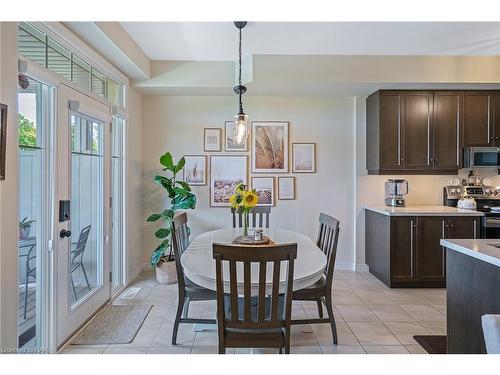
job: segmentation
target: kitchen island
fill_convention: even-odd
[[[446,277],[447,291],[447,333],[448,337],[447,344],[448,353],[461,354],[478,354],[486,352],[480,317],[485,314],[500,314],[500,239],[456,239],[454,240],[441,240],[441,245],[446,248],[446,263],[447,273]]]
[[[438,205],[432,206],[428,205],[399,207],[391,207],[380,205],[366,206],[365,221],[365,237],[366,263],[369,267],[369,271],[390,287],[445,287],[446,280],[445,251],[439,241],[444,238],[479,238],[482,212]]]

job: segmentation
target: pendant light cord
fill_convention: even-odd
[[[242,30],[243,29],[239,28],[239,87],[240,85],[239,96],[240,114],[242,114],[243,113],[242,100],[241,83],[242,67]]]

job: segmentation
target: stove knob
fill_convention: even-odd
[[[485,193],[489,195],[492,193],[491,189],[485,189]]]

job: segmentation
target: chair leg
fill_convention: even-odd
[[[280,346],[279,350],[279,354],[282,354],[282,349]]]
[[[70,275],[71,285],[72,283],[72,288],[74,293],[75,301],[79,300],[78,299],[75,286],[74,281],[72,276],[72,272]]]
[[[176,316],[174,323],[173,331],[172,336],[172,345],[176,345],[177,335],[180,322],[183,309],[184,309],[185,297],[180,295],[179,296],[177,311]]]
[[[84,267],[83,262],[80,263],[86,282],[87,286],[90,292],[91,289],[90,284],[91,283],[89,283],[87,275]]]
[[[183,318],[188,318],[189,307],[190,303],[190,299],[191,298],[187,297],[184,305],[183,314]]]
[[[218,354],[226,354],[226,348],[224,346],[220,345],[218,347]]]
[[[330,322],[332,332],[333,340],[333,344],[336,345],[338,344],[337,332],[335,319],[334,317],[332,301],[331,296],[327,296],[324,300],[325,305],[327,310]]]
[[[323,310],[322,303],[320,298],[317,298],[316,300],[318,311],[319,318],[323,318]]]
[[[291,328],[289,324],[285,329],[285,335],[284,340],[285,338],[284,346],[285,350],[285,354],[290,354],[290,346]]]

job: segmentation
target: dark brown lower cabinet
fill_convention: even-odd
[[[479,217],[461,216],[389,216],[367,210],[365,218],[365,238],[366,262],[369,267],[369,271],[390,287],[444,287],[446,275],[446,251],[440,244],[440,238],[476,238],[479,231]]]

